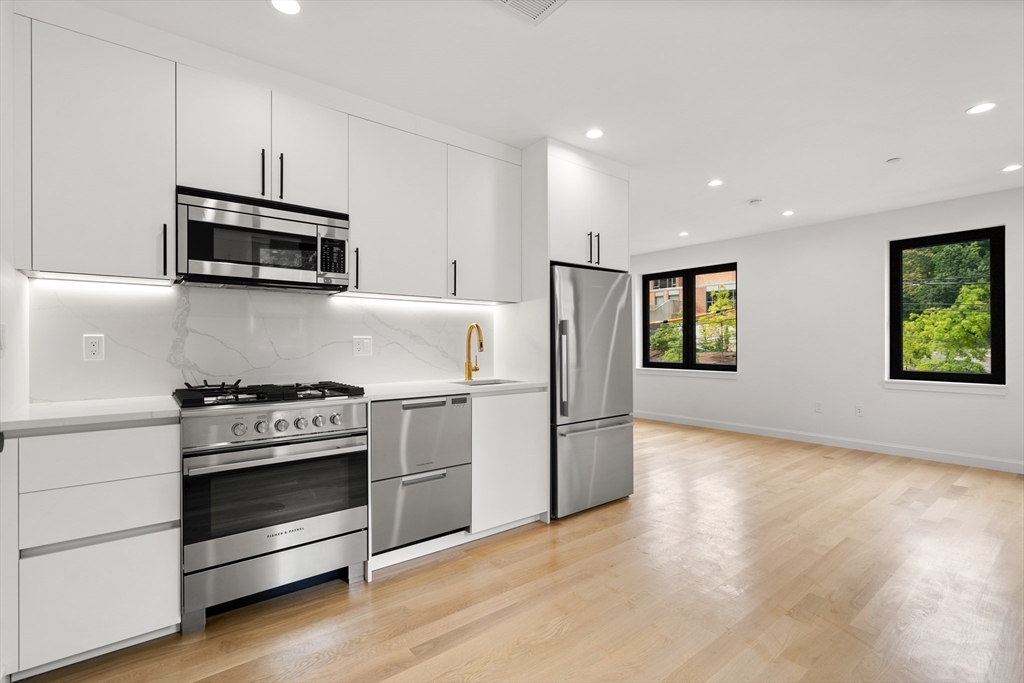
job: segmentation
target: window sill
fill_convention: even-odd
[[[976,384],[909,380],[896,380],[886,379],[883,384],[885,389],[892,390],[919,391],[945,393],[975,394],[984,395],[1007,395],[1007,385]]]
[[[738,379],[738,371],[718,371],[668,368],[635,368],[636,375],[660,376],[665,377],[669,376],[690,377],[697,377],[709,379],[715,379],[734,380]]]

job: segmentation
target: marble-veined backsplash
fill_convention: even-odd
[[[30,399],[37,402],[162,395],[189,382],[301,382],[329,380],[356,384],[462,378],[466,329],[470,323],[479,322],[485,332],[486,350],[480,357],[481,377],[493,375],[493,306],[396,301],[256,290],[222,289],[181,286],[167,287],[34,280],[30,289]],[[82,334],[105,334],[105,360],[85,361],[82,357]],[[372,336],[373,355],[354,357],[352,336]]]

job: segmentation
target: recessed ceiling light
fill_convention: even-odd
[[[719,186],[723,184],[723,181],[719,179],[714,179],[706,183],[709,185],[707,186],[715,187]]]
[[[790,210],[785,210],[787,211],[782,212],[782,216],[790,216],[794,215],[794,211]]]
[[[299,13],[300,7],[298,0],[270,0],[271,5],[276,9],[281,12],[289,15],[293,15]]]
[[[903,159],[900,157],[894,157],[886,160],[886,164],[887,163],[891,164],[900,162]]]
[[[586,132],[586,136],[591,139],[595,139],[599,138],[603,136],[603,131],[599,129],[591,129]]]
[[[977,114],[986,112],[991,110],[996,107],[996,104],[991,102],[987,103],[982,103],[971,107],[965,112],[968,114]]]
[[[1014,164],[1007,166],[1002,169],[1003,172],[1011,172],[1019,170],[1022,168],[1022,164]]]
[[[684,236],[684,237],[689,235],[689,233],[684,231],[679,233],[679,236]]]

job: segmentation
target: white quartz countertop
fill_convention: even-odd
[[[528,392],[547,391],[548,382],[536,382],[516,381],[508,383],[476,386],[461,384],[453,380],[428,381],[374,384],[364,385],[365,393],[364,400],[372,401],[401,399],[458,394],[470,394],[475,397]]]
[[[169,424],[179,421],[179,406],[172,396],[157,396],[42,403],[32,403],[19,410],[3,415],[0,428],[8,439],[27,436],[36,431],[65,430],[72,427],[101,425],[136,422],[154,424],[162,422]]]
[[[123,427],[134,421],[143,424],[176,423],[180,418],[179,406],[174,398],[169,396],[157,396],[42,403],[35,403],[3,416],[0,428],[8,439],[53,431],[67,431],[76,427],[94,427],[106,425]],[[352,400],[360,402],[403,399],[467,393],[475,397],[541,391],[547,391],[547,382],[513,382],[502,384],[471,386],[458,383],[452,380],[425,381],[373,384],[365,385],[365,396]]]

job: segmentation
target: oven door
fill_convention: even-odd
[[[252,280],[313,285],[318,283],[318,261],[320,242],[317,225],[244,213],[191,206],[179,205],[179,231],[184,234],[182,259],[179,265],[180,274],[190,276]]]
[[[223,451],[185,456],[183,466],[183,518],[184,572],[188,573],[367,528],[367,443],[365,434],[296,442],[264,448]]]

